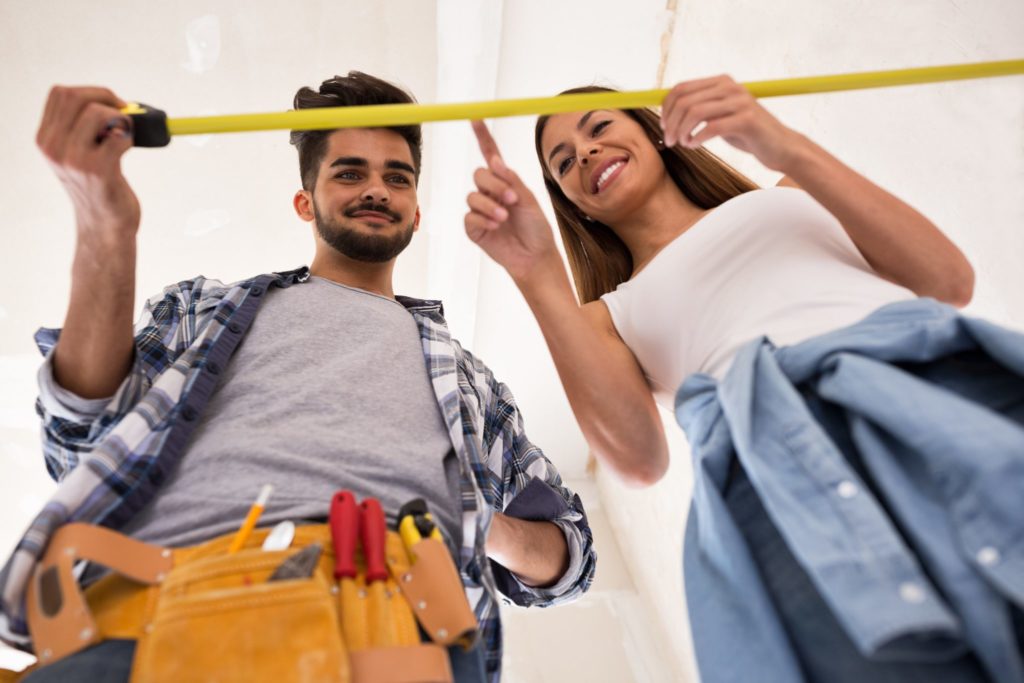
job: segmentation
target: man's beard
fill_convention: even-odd
[[[379,263],[390,261],[402,252],[409,244],[413,235],[415,223],[410,223],[406,229],[394,235],[367,234],[359,231],[331,218],[322,216],[314,199],[313,204],[316,229],[321,238],[334,249],[353,260],[364,262]],[[401,216],[384,205],[363,204],[345,211],[346,216],[359,211],[372,211],[384,214],[396,221],[401,220]]]

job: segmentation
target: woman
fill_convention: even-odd
[[[691,443],[695,469],[694,501],[687,527],[684,575],[698,661],[704,680],[927,681],[1023,681],[1024,552],[1019,507],[1024,475],[1024,337],[954,313],[971,299],[974,275],[964,255],[926,218],[775,119],[741,86],[725,76],[678,84],[666,97],[661,116],[646,110],[581,112],[540,118],[536,128],[536,149],[582,305],[576,303],[550,229],[535,199],[504,162],[483,123],[473,124],[488,166],[477,170],[465,221],[467,234],[512,275],[541,326],[577,419],[596,456],[628,483],[647,486],[665,474],[668,455],[654,400],[674,410]],[[784,176],[778,188],[760,189],[700,146],[717,135]]]

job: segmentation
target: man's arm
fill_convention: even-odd
[[[570,556],[565,533],[553,522],[520,520],[500,513],[494,513],[486,545],[488,556],[515,574],[522,583],[532,587],[547,587],[556,583],[569,570]]]
[[[66,319],[53,359],[54,379],[64,388],[85,399],[109,397],[117,390],[131,368],[134,350],[132,313],[135,291],[136,235],[140,219],[139,203],[121,171],[121,157],[132,144],[129,120],[118,110],[126,103],[104,88],[55,86],[50,92],[36,141],[72,200],[76,221],[76,248],[72,270],[72,290]]]
[[[592,535],[580,497],[564,485],[556,467],[526,435],[522,416],[508,387],[494,379],[487,367],[467,353],[478,374],[478,387],[485,383],[490,392],[485,401],[489,418],[484,422],[497,431],[485,437],[485,449],[489,454],[488,469],[500,479],[492,501],[493,513],[486,541],[486,547],[498,589],[516,604],[523,606],[548,606],[573,600],[586,591],[592,582],[596,561]]]

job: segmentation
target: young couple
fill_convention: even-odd
[[[656,112],[596,110],[540,118],[536,128],[536,153],[569,259],[578,303],[540,205],[502,157],[482,122],[472,124],[487,164],[476,172],[465,223],[468,236],[510,273],[538,319],[580,426],[598,459],[627,482],[646,486],[664,475],[668,454],[655,403],[673,409],[691,444],[696,483],[683,554],[688,604],[700,670],[704,681],[1022,680],[1024,550],[1017,502],[1024,487],[1024,337],[955,312],[971,298],[974,272],[960,251],[926,218],[775,119],[734,81],[721,77],[680,83]],[[439,303],[394,296],[390,283],[394,262],[418,226],[419,127],[294,133],[303,188],[294,195],[295,211],[314,228],[315,252],[311,267],[226,285],[202,278],[181,282],[150,300],[134,332],[131,324],[138,202],[120,172],[119,159],[131,144],[112,92],[88,88],[57,88],[50,94],[38,142],[65,184],[76,208],[77,239],[71,300],[63,332],[41,331],[40,410],[48,468],[63,484],[0,575],[0,635],[28,647],[22,599],[25,583],[48,538],[66,520],[99,522],[142,540],[173,547],[199,543],[230,531],[264,479],[283,483],[262,521],[324,519],[330,491],[347,487],[393,507],[412,497],[425,498],[447,535],[484,635],[476,651],[451,653],[456,680],[498,679],[501,653],[496,604],[498,591],[520,604],[556,604],[587,590],[596,560],[582,504],[525,434],[510,391],[447,334]],[[409,95],[378,79],[354,72],[297,93],[295,108],[409,102]],[[760,189],[700,146],[717,135],[785,175],[777,188]],[[79,671],[87,658],[117,681],[128,677],[133,642],[111,639],[75,655]],[[29,681],[68,680],[58,662],[29,676]]]

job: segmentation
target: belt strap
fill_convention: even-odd
[[[448,646],[458,643],[465,647],[472,646],[478,626],[475,616],[466,599],[463,585],[444,544],[432,538],[425,538],[409,548],[415,559],[409,571],[394,577],[414,610],[420,623],[433,642]]]
[[[136,582],[147,584],[160,583],[173,566],[172,550],[144,543],[102,527],[80,523],[72,523],[60,527],[53,536],[29,583],[26,598],[26,611],[29,628],[41,664],[48,664],[74,653],[101,640],[94,618],[73,573],[74,564],[82,560],[96,562]]]
[[[453,676],[447,651],[444,647],[432,644],[425,644],[417,646],[408,646],[370,649],[349,652],[349,662],[353,681],[371,681],[375,683],[451,683]]]

